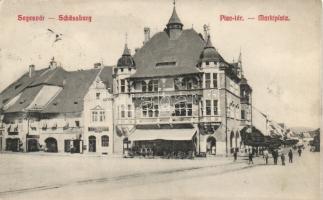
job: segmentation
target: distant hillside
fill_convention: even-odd
[[[292,131],[298,134],[302,132],[307,132],[315,130],[315,128],[305,127],[289,127]]]

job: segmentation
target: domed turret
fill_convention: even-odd
[[[220,54],[217,51],[212,44],[210,37],[210,35],[208,35],[208,36],[205,47],[200,56],[201,62],[206,62],[204,61],[213,62],[223,62],[224,60]]]
[[[130,51],[127,46],[127,44],[125,44],[125,46],[121,59],[120,57],[117,63],[117,67],[135,67],[135,63],[133,58],[132,57],[130,53]]]

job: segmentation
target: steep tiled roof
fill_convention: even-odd
[[[11,84],[0,93],[0,108],[6,103],[10,101],[10,99],[11,99],[16,96],[23,90],[39,77],[43,72],[47,70],[47,68],[46,68],[39,70],[35,71],[34,75],[30,78],[28,72],[24,73],[21,77]]]
[[[170,40],[166,32],[160,32],[156,34],[139,50],[137,52],[134,56],[135,61],[137,70],[135,74],[131,76],[134,78],[143,77],[170,76],[184,74],[200,73],[196,66],[199,60],[200,53],[201,53],[204,47],[205,43],[204,41],[196,31],[192,29],[187,30],[183,30],[181,34],[178,39],[174,40]]]
[[[83,109],[83,103],[84,97],[87,93],[90,86],[99,74],[101,80],[108,86],[112,86],[112,67],[103,67],[102,69],[98,68],[86,70],[72,71],[66,71],[59,67],[55,69],[50,69],[48,68],[36,71],[34,76],[29,79],[28,72],[3,91],[0,95],[2,99],[6,98],[7,99],[6,103],[21,93],[21,94],[17,101],[6,110],[5,111],[6,113],[11,112],[20,112],[27,108],[43,88],[44,85],[52,85],[58,87],[62,87],[62,90],[40,111],[44,113],[58,113],[81,112]],[[22,85],[18,88],[14,89],[18,84]]]
[[[111,89],[111,93],[112,92],[113,84],[113,76],[112,78],[113,70],[113,66],[105,66],[102,70],[99,76],[101,80],[105,83],[106,87]]]
[[[84,97],[88,91],[89,87],[93,82],[101,69],[91,69],[89,70],[82,70],[78,71],[68,72],[67,78],[65,79],[65,83],[61,92],[44,108],[42,112],[47,113],[64,113],[79,112],[83,111]]]

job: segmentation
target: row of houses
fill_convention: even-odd
[[[183,29],[183,25],[177,14],[174,6],[172,14],[164,30],[155,34],[151,37],[149,28],[145,28],[144,33],[145,39],[142,47],[137,49],[133,56],[126,43],[123,52],[115,66],[105,66],[101,63],[96,63],[92,69],[73,71],[66,71],[62,66],[58,66],[54,57],[47,68],[36,70],[34,65],[29,65],[29,71],[2,91],[0,95],[1,119],[0,149],[8,151],[34,151],[88,153],[94,152],[102,154],[122,154],[126,150],[130,148],[140,151],[149,149],[153,151],[156,156],[171,152],[185,152],[189,151],[195,154],[223,155],[232,153],[243,146],[240,133],[243,128],[252,124],[252,90],[243,72],[241,56],[241,51],[237,62],[230,63],[226,61],[212,43],[208,27],[204,25],[204,33],[200,34],[193,29]]]

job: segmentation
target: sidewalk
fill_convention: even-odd
[[[234,163],[232,157],[222,157],[210,159],[204,159],[200,158],[192,160],[182,160],[162,159],[158,158],[154,159],[143,159],[139,158],[123,159],[119,157],[93,156],[94,155],[86,156],[73,154],[72,156],[49,156],[41,154],[8,153],[0,154],[0,180],[7,180],[5,181],[0,181],[0,195],[5,193],[29,191],[29,190],[61,187],[73,184],[81,184],[102,181],[111,181],[136,177],[156,175],[194,171],[194,175],[203,170],[211,170],[213,174],[217,170],[229,170],[234,168],[238,168],[248,167],[245,160],[239,160]]]

